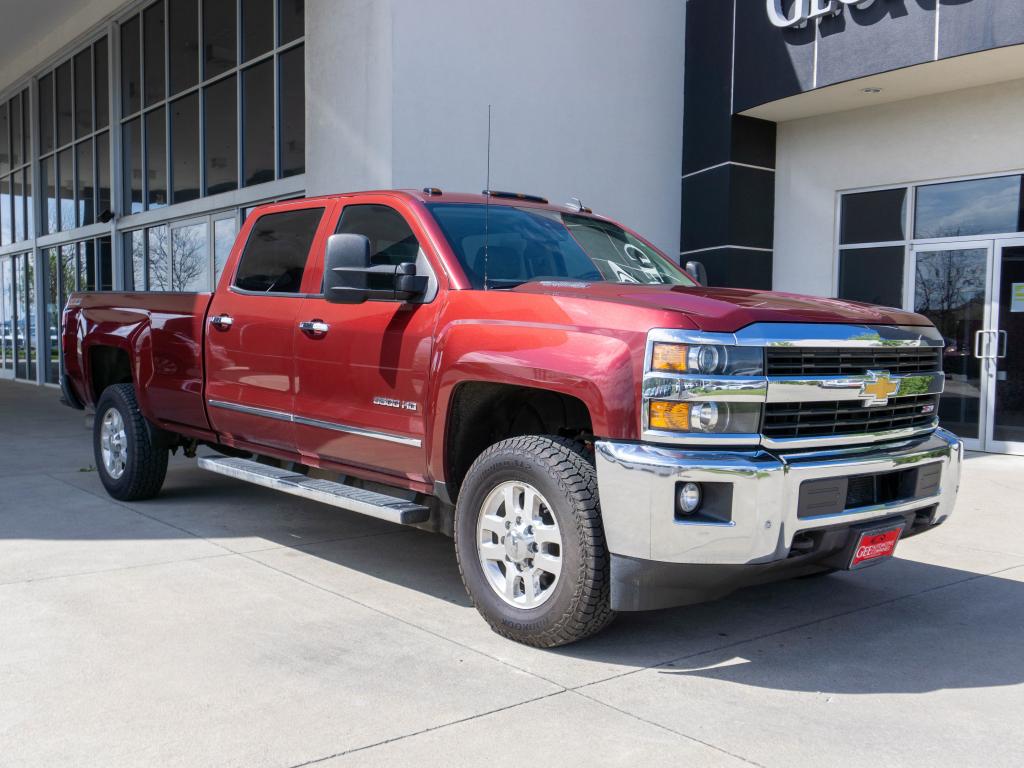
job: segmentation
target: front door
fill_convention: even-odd
[[[942,359],[947,382],[940,406],[940,424],[962,438],[969,449],[995,452],[1024,454],[1024,263],[1024,238],[920,245],[913,246],[907,307],[928,317],[942,333],[946,343]]]
[[[1024,238],[997,240],[995,244],[992,281],[993,286],[990,312],[992,317],[986,363],[989,376],[989,401],[986,450],[1024,455]]]
[[[929,318],[944,337],[943,368],[946,376],[945,391],[940,402],[940,424],[962,438],[969,449],[983,450],[985,435],[985,416],[988,397],[986,364],[990,295],[990,267],[993,250],[991,240],[967,243],[915,246],[911,258],[911,294],[908,307]]]
[[[388,476],[414,483],[426,483],[426,430],[428,411],[428,377],[433,347],[433,334],[439,308],[436,277],[421,243],[429,242],[412,217],[397,209],[392,198],[363,196],[358,204],[345,204],[335,231],[368,237],[373,264],[417,263],[417,274],[429,274],[431,287],[422,298],[412,301],[369,301],[359,304],[331,304],[319,295],[304,299],[295,333],[296,392],[295,403],[295,435],[300,454],[312,464],[333,463],[364,470],[368,476]]]

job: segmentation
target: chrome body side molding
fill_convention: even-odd
[[[224,401],[209,399],[207,402],[208,406],[266,418],[273,419],[375,439],[418,448],[422,446],[421,439],[347,425],[305,417],[290,413],[276,410],[243,405]]]

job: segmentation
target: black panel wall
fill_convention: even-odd
[[[687,0],[682,189],[681,260],[698,259],[705,263],[713,285],[767,288],[771,286],[774,211],[775,125],[739,114],[757,106],[817,88],[948,57],[1024,43],[1024,0],[877,0],[864,9],[845,4],[839,14],[814,20],[799,28],[779,29],[770,22],[765,0]],[[800,0],[783,0],[783,9],[788,15]]]
[[[733,114],[733,3],[721,0],[690,0],[687,10],[681,251],[683,260],[696,259],[705,262],[712,285],[771,289],[774,200],[775,123]]]

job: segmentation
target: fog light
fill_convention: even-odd
[[[702,496],[701,486],[698,483],[688,482],[683,484],[678,493],[678,500],[680,511],[686,514],[692,514],[700,507]]]

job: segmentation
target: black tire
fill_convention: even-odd
[[[610,607],[609,561],[600,513],[596,469],[581,444],[560,437],[524,436],[501,441],[484,451],[471,466],[459,493],[455,515],[455,546],[461,576],[473,603],[496,633],[529,646],[548,648],[575,642],[590,636],[605,628],[615,617]],[[546,500],[561,533],[561,571],[545,601],[535,608],[515,607],[501,599],[487,579],[477,551],[478,523],[483,505],[491,491],[507,481],[530,483]]]
[[[139,409],[133,384],[116,384],[105,388],[97,404],[93,430],[94,455],[98,474],[109,495],[116,499],[124,501],[134,501],[152,498],[159,493],[166,475],[169,453],[164,434],[144,417]],[[123,423],[125,439],[123,473],[118,477],[113,476],[105,465],[102,449],[102,432],[105,415],[112,410],[117,410]]]

